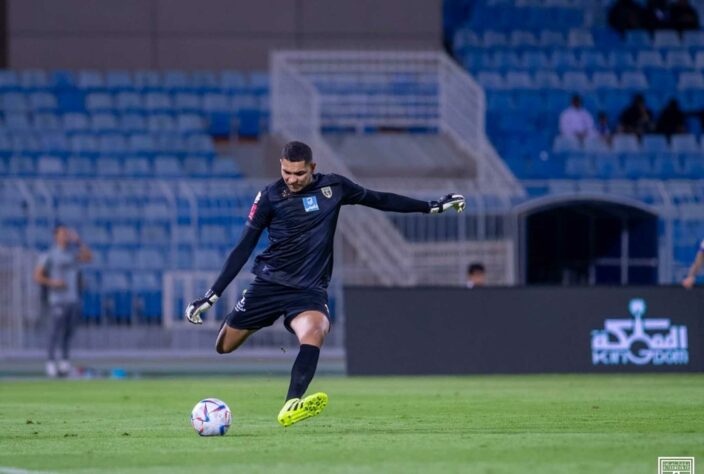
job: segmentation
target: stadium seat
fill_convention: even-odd
[[[668,141],[664,135],[645,135],[642,139],[642,147],[644,152],[651,153],[661,153],[669,151]]]
[[[697,138],[693,135],[687,134],[680,134],[676,135],[673,135],[671,139],[671,151],[675,153],[695,153],[699,152],[699,146],[697,142]]]
[[[177,158],[173,157],[165,156],[157,156],[154,162],[154,172],[157,177],[178,177],[182,175],[181,166]]]
[[[89,158],[78,156],[71,156],[67,158],[66,170],[67,174],[71,176],[82,177],[89,177],[94,176],[95,170],[94,171],[93,161]]]
[[[660,30],[654,32],[653,45],[656,48],[680,48],[681,46],[679,32],[672,30]]]
[[[612,148],[614,152],[619,153],[640,153],[640,148],[637,137],[635,135],[625,134],[616,134],[613,138],[612,144]]]
[[[623,163],[624,163],[623,170],[625,176],[631,179],[636,179],[648,177],[652,175],[652,169],[650,157],[649,155],[641,155],[634,154],[630,155],[625,155]]]
[[[90,116],[90,129],[94,132],[99,134],[110,133],[115,133],[121,130],[116,116],[111,113],[100,113]]]
[[[566,44],[567,40],[562,32],[558,31],[545,30],[541,29],[539,33],[539,42],[541,47],[546,48],[558,47],[562,47]]]
[[[39,175],[50,176],[59,176],[65,173],[64,165],[63,161],[59,158],[54,156],[40,156],[37,162],[37,172]]]
[[[694,62],[689,52],[685,51],[667,51],[665,58],[665,63],[667,68],[672,69],[688,69],[693,68]]]
[[[704,179],[704,157],[700,154],[688,154],[683,157],[683,173],[687,178],[692,179]]]
[[[106,89],[113,94],[122,91],[132,91],[135,87],[129,72],[125,71],[117,71],[113,70],[106,73],[105,82]]]
[[[625,45],[630,48],[635,49],[647,49],[651,48],[651,40],[649,35],[646,31],[642,30],[630,30],[626,31],[625,38]]]
[[[41,112],[55,112],[58,108],[58,103],[55,95],[48,92],[34,92],[29,95],[29,107],[32,111],[36,113]]]
[[[704,75],[700,72],[683,72],[680,73],[677,85],[677,88],[681,90],[688,89],[704,89]]]
[[[621,75],[621,88],[631,90],[643,91],[649,87],[648,81],[644,73],[640,71],[624,71]]]
[[[698,30],[694,31],[684,31],[682,37],[682,43],[684,47],[691,48],[697,48],[699,49],[704,48],[704,31]]]
[[[58,131],[63,129],[62,123],[58,115],[53,113],[35,113],[32,128],[44,132],[53,132]]]

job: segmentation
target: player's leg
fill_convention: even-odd
[[[219,354],[223,354],[232,352],[242,345],[250,335],[254,333],[254,330],[232,328],[226,322],[222,327],[218,335],[216,342],[216,350]]]
[[[49,308],[50,322],[50,326],[48,342],[48,357],[46,367],[46,372],[49,377],[56,377],[58,374],[58,370],[55,355],[61,332],[61,309],[59,305],[53,304]]]
[[[60,336],[61,340],[61,360],[59,361],[58,368],[60,374],[64,376],[68,375],[71,371],[71,365],[69,361],[70,353],[70,344],[79,316],[79,308],[78,304],[68,304],[63,307],[63,313],[61,319],[61,332]]]
[[[328,398],[325,393],[317,393],[301,399],[306,391],[316,372],[319,357],[320,349],[330,328],[328,316],[318,311],[306,311],[294,317],[289,324],[290,328],[296,335],[300,344],[299,353],[294,363],[291,373],[291,378],[285,404],[278,416],[279,422],[285,427],[302,420],[319,414],[327,404]]]

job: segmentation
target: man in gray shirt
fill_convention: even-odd
[[[46,367],[47,375],[51,377],[68,375],[71,369],[69,361],[69,347],[74,328],[79,319],[80,309],[79,264],[89,262],[92,257],[90,249],[82,243],[75,231],[59,223],[54,230],[54,244],[48,251],[41,255],[37,266],[34,272],[34,280],[47,289],[50,319],[50,327],[48,351],[48,359]],[[55,355],[56,346],[61,342],[62,356],[57,366]]]

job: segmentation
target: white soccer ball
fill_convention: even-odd
[[[231,411],[226,403],[216,398],[208,398],[198,402],[192,410],[191,419],[191,423],[196,432],[201,436],[220,436],[225,435],[231,424]]]

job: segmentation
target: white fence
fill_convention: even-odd
[[[0,309],[0,352],[18,350],[24,347],[27,332],[30,331],[35,322],[40,318],[41,305],[38,285],[32,279],[33,270],[37,262],[37,254],[33,251],[18,247],[2,247],[0,251]]]

